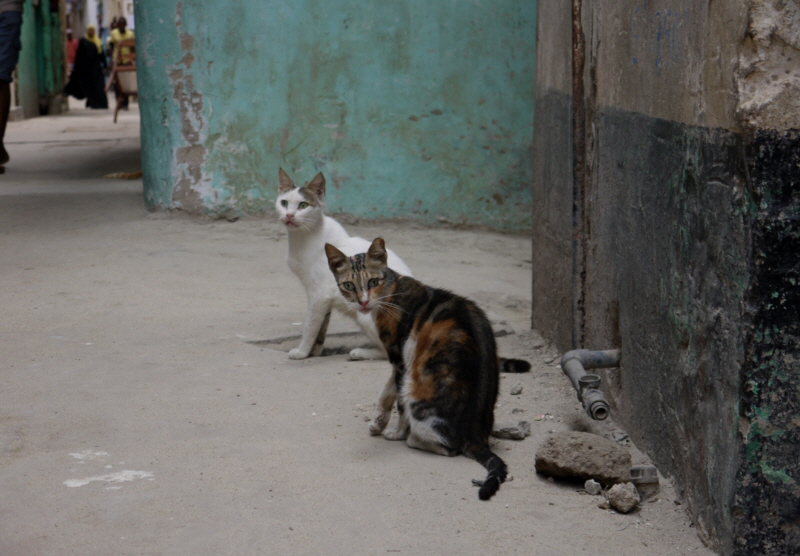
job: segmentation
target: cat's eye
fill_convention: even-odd
[[[349,282],[344,282],[342,283],[342,287],[347,291],[354,291],[355,289],[355,285],[351,282],[347,281]]]
[[[288,201],[286,200],[281,200],[281,206],[286,207],[288,206]]]
[[[379,279],[377,278],[371,278],[368,282],[368,288],[373,288],[378,286],[379,284]]]
[[[310,205],[306,202],[301,202],[300,204],[299,202],[298,208],[302,210],[309,206]]]

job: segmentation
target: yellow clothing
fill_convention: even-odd
[[[93,25],[88,25],[87,30],[85,37],[96,45],[98,53],[102,53],[102,42],[96,33],[96,27]],[[89,31],[90,29],[95,31],[94,34],[90,36]]]
[[[117,57],[117,45],[124,40],[134,39],[134,32],[128,28],[123,34],[118,29],[114,29],[111,31],[109,40],[114,46],[114,50],[112,56],[112,61],[117,61],[122,64],[127,64],[130,60],[130,47],[121,47],[119,54],[119,60]]]

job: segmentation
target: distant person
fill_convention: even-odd
[[[125,40],[131,40],[135,38],[134,32],[127,28],[127,22],[125,17],[121,16],[116,21],[116,26],[112,20],[112,29],[110,33],[109,42],[112,48],[111,63],[113,68],[114,63],[125,64],[131,62],[131,48],[126,46],[121,46],[120,43]],[[122,108],[127,109],[129,100],[127,95],[122,95]],[[119,97],[119,85],[116,83],[117,94]]]
[[[121,64],[126,64],[130,62],[131,56],[131,48],[119,46],[122,41],[127,40],[131,40],[135,38],[134,32],[126,27],[127,22],[125,17],[117,18],[116,27],[111,30],[109,41],[113,47],[112,54],[112,63],[117,62]],[[119,58],[116,57],[119,52]]]
[[[22,16],[24,0],[0,0],[0,173],[5,171],[5,165],[10,159],[3,142],[10,109],[12,75],[17,64],[21,47],[20,36],[22,21]]]
[[[96,109],[108,109],[108,101],[105,89],[103,66],[105,62],[102,49],[98,50],[96,43],[86,38],[81,38],[77,49],[74,67],[64,91],[67,94],[81,100],[87,98],[86,107]]]
[[[89,25],[86,31],[85,38],[95,44],[99,55],[103,53],[102,42],[101,38],[97,34],[96,25]]]
[[[69,71],[71,72],[74,66],[75,58],[77,51],[79,43],[78,39],[74,38],[73,34],[71,29],[67,29],[66,34],[67,38],[66,51],[66,55]]]

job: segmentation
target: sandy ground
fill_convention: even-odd
[[[369,239],[381,235],[424,282],[473,297],[512,333],[498,339],[503,354],[531,360],[531,374],[503,376],[497,417],[530,420],[533,435],[522,441],[493,440],[513,476],[490,502],[481,502],[469,480],[486,476],[474,461],[428,454],[368,434],[367,421],[389,370],[386,362],[349,362],[343,354],[290,362],[286,353],[296,342],[274,340],[298,334],[305,307],[304,292],[285,264],[286,234],[273,219],[212,220],[147,211],[142,207],[141,182],[103,179],[104,174],[139,170],[138,117],[135,105],[114,126],[110,112],[74,110],[68,115],[10,123],[6,139],[12,160],[0,182],[0,554],[4,556],[59,555],[439,554],[614,555],[708,555],[669,480],[632,515],[597,508],[601,498],[583,493],[580,485],[552,482],[534,472],[534,452],[550,432],[574,429],[625,436],[611,420],[596,424],[584,414],[558,364],[558,353],[529,328],[531,267],[529,238],[480,232],[425,228],[415,225],[349,223],[349,232]],[[335,318],[330,332],[338,335],[355,329],[347,320]],[[357,345],[362,336],[332,336],[330,345]],[[628,443],[638,464],[648,459]],[[519,396],[508,394],[518,384],[524,388]]]

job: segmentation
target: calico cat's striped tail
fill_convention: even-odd
[[[531,367],[530,363],[524,360],[516,359],[499,358],[501,372],[512,373],[522,373],[530,371]]]
[[[479,487],[479,498],[482,500],[488,500],[499,490],[500,486],[505,480],[507,476],[507,467],[505,463],[501,458],[491,451],[487,444],[483,447],[472,454],[475,460],[486,468],[488,472],[486,479],[482,481],[473,480],[473,484]]]

